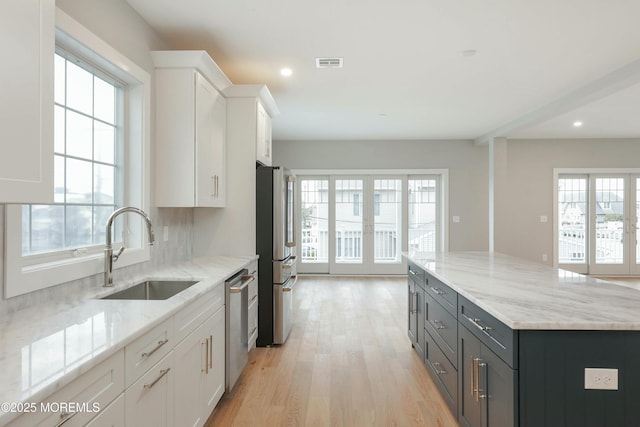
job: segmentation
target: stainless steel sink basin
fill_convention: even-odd
[[[169,298],[199,282],[196,281],[173,280],[149,280],[101,298],[102,299],[139,300],[164,300]]]

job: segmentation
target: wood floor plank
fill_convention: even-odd
[[[233,390],[225,395],[208,421],[206,427],[249,426],[253,427],[290,426],[400,426],[452,427],[457,425],[416,353],[412,350],[407,334],[406,278],[310,277],[300,277],[294,292],[293,328],[285,345],[271,348],[256,348],[250,353],[248,365]]]

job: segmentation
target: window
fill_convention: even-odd
[[[55,150],[54,205],[7,205],[5,226],[6,258],[5,297],[10,297],[101,273],[103,269],[103,249],[107,217],[119,206],[132,205],[148,211],[150,78],[149,74],[94,35],[59,9],[56,16],[55,99],[54,114]],[[123,216],[116,221],[114,239],[127,248],[114,267],[118,268],[149,260],[150,253],[145,241],[145,228],[140,218]]]
[[[55,205],[24,205],[22,209],[22,256],[68,249],[76,249],[105,243],[105,225],[109,216],[123,200],[123,190],[121,185],[117,185],[117,171],[122,169],[121,159],[122,145],[121,100],[124,85],[94,70],[87,64],[63,52],[57,52],[55,59],[55,136],[54,141]]]

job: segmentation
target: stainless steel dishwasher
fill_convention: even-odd
[[[248,285],[256,278],[252,275],[249,275],[247,269],[243,269],[225,282],[226,340],[226,369],[225,382],[227,392],[232,389],[247,363],[248,359]]]

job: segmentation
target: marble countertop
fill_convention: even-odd
[[[513,329],[542,330],[640,330],[640,291],[636,289],[497,253],[481,252],[463,252],[429,253],[410,252],[404,255],[410,260],[424,268],[435,277]]]
[[[117,287],[96,289],[96,299],[147,279],[178,279],[199,280],[197,284],[166,300],[156,301],[112,300],[89,299],[30,308],[7,315],[0,315],[0,403],[39,402],[90,369],[109,357],[165,319],[169,318],[181,309],[215,287],[222,286],[224,281],[237,271],[249,265],[256,257],[220,257],[201,258],[156,270],[153,274],[142,277],[131,277],[120,282]],[[0,425],[4,425],[20,414],[0,411]]]

